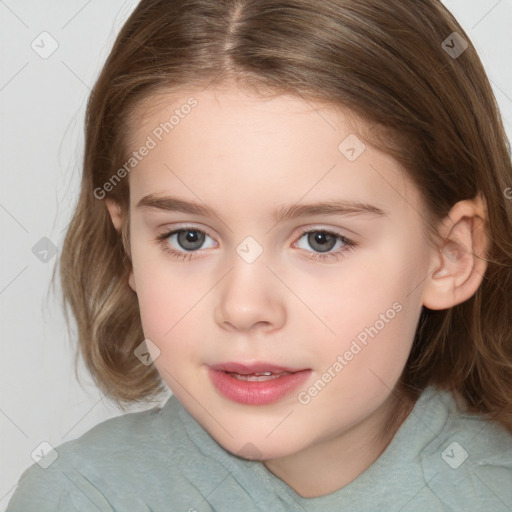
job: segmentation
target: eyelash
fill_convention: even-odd
[[[335,261],[339,260],[348,252],[354,249],[359,244],[340,234],[323,229],[312,229],[310,228],[302,231],[296,240],[300,240],[305,234],[321,232],[332,235],[343,242],[344,247],[332,253],[312,253],[311,259],[322,262]],[[160,244],[163,252],[169,254],[174,258],[181,261],[187,261],[193,258],[194,254],[201,251],[180,252],[174,249],[169,245],[167,241],[170,236],[183,231],[193,231],[203,233],[213,239],[206,231],[190,226],[184,226],[177,229],[162,233],[155,238],[155,241]]]

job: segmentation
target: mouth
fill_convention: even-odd
[[[303,383],[310,375],[312,369],[299,369],[280,366],[269,363],[261,363],[247,364],[230,362],[209,366],[208,370],[210,379],[215,388],[223,397],[235,402],[250,405],[263,405],[275,402],[283,398]]]
[[[291,374],[295,372],[285,372],[277,373],[267,372],[259,373],[243,374],[232,372],[224,372],[232,377],[241,380],[256,382],[260,382],[277,379],[283,376]]]

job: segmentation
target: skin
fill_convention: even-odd
[[[356,478],[378,458],[389,441],[378,436],[393,406],[392,393],[406,362],[423,305],[440,310],[468,299],[479,286],[486,264],[473,256],[485,250],[483,231],[484,203],[477,201],[459,202],[439,230],[448,241],[446,246],[431,247],[424,236],[420,193],[394,160],[369,145],[355,161],[349,161],[337,146],[357,128],[345,112],[286,94],[267,99],[231,86],[159,97],[141,111],[142,119],[132,131],[130,145],[140,147],[154,128],[166,120],[193,94],[199,104],[130,172],[130,247],[133,269],[129,282],[138,297],[144,333],[161,351],[153,362],[164,380],[183,405],[223,448],[235,454],[252,446],[253,456],[302,496],[313,497],[333,492]],[[250,362],[265,361],[297,369],[312,368],[310,379],[298,389],[274,404],[254,406],[235,403],[220,395],[210,381],[206,366],[227,361]],[[385,215],[315,215],[275,223],[271,215],[280,205],[321,201],[336,199],[362,201],[386,211]],[[349,349],[353,340],[397,303],[402,308],[306,405],[298,400],[298,392],[307,390]],[[312,259],[320,251],[299,235],[303,228],[329,231],[352,239],[358,245],[337,259],[323,262]],[[218,213],[215,217],[137,207],[139,200],[150,194],[159,197],[170,195],[209,206]],[[156,236],[184,226],[208,233],[203,244],[190,260],[180,260],[163,251],[164,244],[186,253],[175,237],[157,243]],[[254,238],[264,252],[253,262],[248,264],[235,250],[248,235]],[[127,215],[114,202],[106,201],[115,227],[119,230]],[[339,240],[331,253],[344,245]]]

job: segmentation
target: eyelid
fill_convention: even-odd
[[[333,226],[328,226],[320,224],[311,224],[309,225],[305,225],[298,228],[298,233],[294,234],[294,238],[300,238],[305,234],[312,231],[318,231],[327,232],[344,238],[352,242],[356,243],[358,234],[355,232],[346,228],[335,227]],[[346,233],[347,231],[352,234],[348,235]]]
[[[334,259],[344,252],[348,251],[358,246],[361,244],[352,237],[350,238],[341,232],[339,227],[327,227],[323,225],[315,224],[313,225],[303,225],[298,228],[298,234],[295,230],[293,237],[294,242],[291,247],[301,250],[305,250],[297,246],[297,245],[304,236],[312,232],[325,232],[333,235],[344,244],[345,248],[339,248],[334,252],[329,251],[324,254],[313,251],[305,251],[312,254],[311,259],[327,259],[331,257]],[[161,244],[165,244],[165,251],[183,257],[193,258],[195,254],[202,254],[206,249],[199,249],[196,251],[182,251],[169,246],[167,240],[176,233],[188,229],[202,232],[212,239],[218,245],[214,235],[212,235],[209,229],[200,225],[192,223],[182,223],[167,229],[155,237],[155,241]]]
[[[293,238],[296,242],[306,234],[311,231],[325,231],[344,238],[351,242],[357,243],[351,236],[348,236],[337,227],[327,226],[319,224],[312,224],[307,225],[303,225],[294,230]],[[187,229],[202,231],[203,232],[218,243],[215,236],[208,228],[203,225],[194,223],[181,223],[183,224],[178,224],[166,229],[162,227],[162,232],[157,237],[158,239],[162,239],[167,236],[168,238],[174,232]],[[343,228],[344,230],[357,235],[356,233],[349,229]],[[194,251],[195,252],[199,252],[202,250]]]
[[[160,236],[167,234],[169,235],[174,232],[188,229],[195,230],[203,232],[215,240],[216,237],[210,229],[200,224],[190,223],[183,223],[181,224],[177,224],[170,227],[163,226],[161,230]]]

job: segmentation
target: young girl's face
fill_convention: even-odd
[[[151,343],[158,372],[185,407],[222,446],[231,452],[262,459],[285,460],[318,450],[332,454],[354,452],[371,442],[383,425],[393,389],[406,363],[422,306],[425,283],[430,275],[433,250],[423,235],[420,194],[394,160],[359,140],[345,116],[314,102],[287,95],[267,99],[231,86],[160,98],[133,129],[130,143],[141,159],[130,175],[130,234],[133,269],[130,284],[137,293],[145,336]]]

